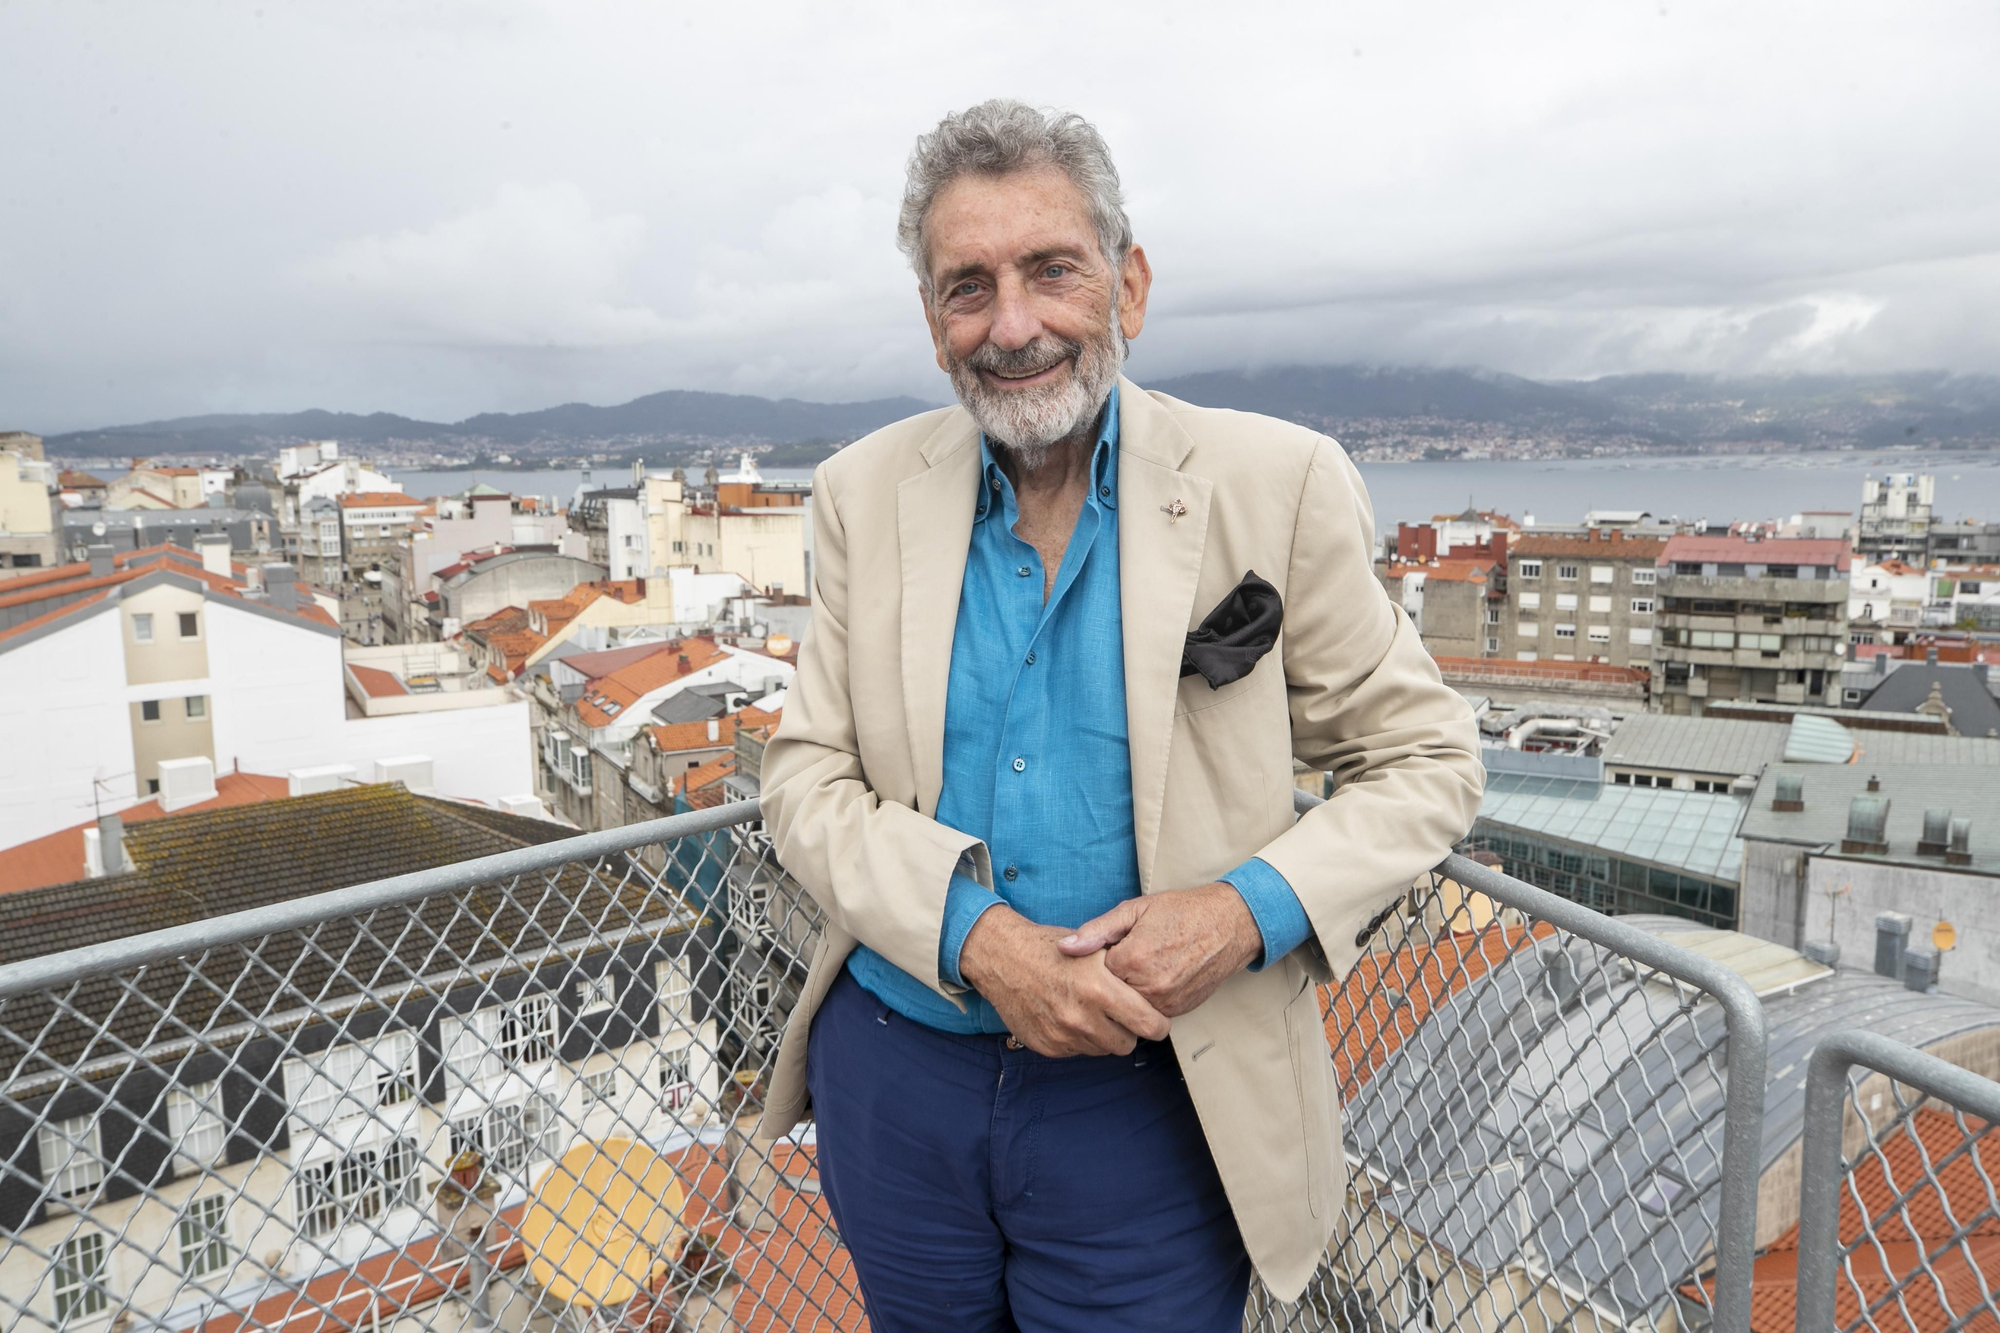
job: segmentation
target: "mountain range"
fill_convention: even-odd
[[[1201,405],[1262,412],[1328,431],[1350,444],[1433,439],[1453,449],[1474,438],[1544,439],[1574,451],[1667,452],[1734,447],[1827,448],[1915,444],[1934,447],[2000,447],[2000,377],[1920,372],[1875,375],[1733,378],[1671,374],[1627,375],[1587,381],[1540,381],[1480,370],[1325,366],[1200,373],[1149,381],[1146,386]],[[905,396],[838,404],[673,390],[606,407],[575,403],[522,413],[485,413],[447,424],[382,413],[299,412],[185,417],[50,436],[47,451],[65,457],[115,457],[159,454],[241,456],[306,439],[337,439],[352,446],[422,448],[530,458],[592,452],[693,456],[748,444],[780,446],[772,460],[805,462],[882,425],[936,405]]]

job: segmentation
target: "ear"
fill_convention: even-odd
[[[918,285],[918,294],[928,330],[933,342],[935,359],[939,369],[949,374],[945,356],[944,332],[938,320],[931,301],[921,281]]]
[[[1149,262],[1142,247],[1134,245],[1128,253],[1120,278],[1118,298],[1118,319],[1121,332],[1127,340],[1136,339],[1142,330],[1147,308],[1152,276]]]

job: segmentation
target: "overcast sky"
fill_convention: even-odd
[[[0,0],[0,425],[47,432],[208,411],[385,410],[438,419],[686,387],[840,400],[900,392],[946,400],[892,228],[910,140],[946,111],[998,94],[1076,109],[1096,120],[1114,148],[1156,277],[1153,315],[1134,351],[1134,374],[1333,360],[1483,366],[1547,378],[1653,370],[2000,369],[2000,5],[1981,3],[1618,3],[986,5],[491,3],[168,3]]]

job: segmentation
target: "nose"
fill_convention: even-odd
[[[995,295],[992,321],[987,340],[1003,350],[1012,351],[1029,345],[1044,331],[1024,284],[1018,277],[1009,274],[999,283]]]

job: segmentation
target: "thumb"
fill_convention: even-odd
[[[1110,947],[1125,937],[1137,922],[1140,914],[1139,899],[1134,898],[1121,903],[1109,911],[1083,924],[1076,932],[1057,941],[1060,952],[1071,957],[1081,957]]]

